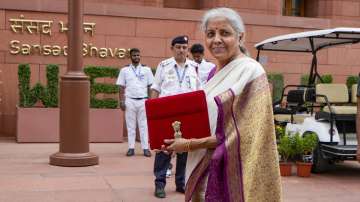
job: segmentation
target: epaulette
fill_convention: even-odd
[[[197,67],[199,65],[196,63],[190,63],[190,66]]]
[[[189,59],[186,61],[190,61],[188,63],[190,66],[197,67],[198,65],[199,64],[194,61]]]
[[[161,66],[163,67],[168,65],[172,63],[173,62],[172,58],[168,58],[170,59],[167,59],[161,62]]]

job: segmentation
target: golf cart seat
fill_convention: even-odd
[[[316,102],[324,105],[323,111],[316,113],[315,119],[322,119],[330,121],[341,120],[350,121],[355,119],[357,111],[357,107],[353,105],[351,107],[349,104],[349,96],[347,86],[344,84],[317,84],[316,87]]]
[[[275,121],[280,122],[292,123],[296,123],[299,124],[304,122],[305,118],[311,117],[311,114],[291,114],[293,115],[287,114],[275,114],[274,117]]]
[[[275,103],[274,110],[274,119],[276,122],[295,123],[301,123],[305,120],[304,119],[311,116],[312,115],[308,113],[307,107],[305,106],[305,102],[307,101],[309,96],[308,89],[309,88],[302,88],[300,89],[289,90],[286,96],[285,94],[284,96],[284,92],[282,97],[286,97],[286,107],[282,107],[276,106],[282,102],[282,98],[279,102]],[[285,89],[286,88],[290,86],[288,86],[284,88],[283,93]],[[294,87],[296,86],[292,86],[290,87]]]

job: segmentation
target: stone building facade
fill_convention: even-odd
[[[85,12],[84,21],[87,27],[84,31],[87,53],[84,57],[84,64],[89,65],[110,66],[119,68],[130,62],[125,53],[127,49],[134,47],[141,49],[143,63],[154,68],[165,58],[171,56],[170,47],[170,40],[177,35],[184,34],[189,36],[191,44],[197,42],[203,43],[202,33],[199,29],[199,23],[204,10],[215,7],[230,7],[239,11],[246,25],[246,45],[253,57],[257,56],[253,45],[272,36],[296,32],[339,27],[360,27],[360,0],[299,0],[295,1],[281,0],[165,0],[85,0]],[[18,88],[17,67],[19,63],[29,63],[31,67],[31,83],[39,82],[46,83],[45,68],[46,64],[59,64],[62,75],[66,69],[66,46],[67,0],[0,0],[0,136],[7,136],[14,137],[16,133],[16,106],[18,102]],[[348,45],[321,51],[318,56],[319,68],[320,73],[332,74],[335,82],[345,82],[348,75],[357,75],[360,70],[360,45]],[[261,57],[265,68],[269,72],[278,72],[284,75],[285,83],[299,83],[300,76],[308,71],[311,60],[311,55],[288,53],[267,53]],[[115,82],[105,78],[103,82]],[[288,13],[302,16],[285,16],[290,14]],[[207,59],[213,59],[206,52]]]

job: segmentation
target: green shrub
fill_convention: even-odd
[[[24,107],[33,107],[38,100],[41,100],[42,104],[46,107],[58,107],[58,103],[59,95],[58,91],[59,89],[59,66],[51,64],[46,66],[47,85],[45,86],[37,82],[31,90],[30,83],[31,73],[29,64],[21,64],[18,66],[19,94],[19,100],[20,98],[19,106]],[[96,99],[96,95],[100,93],[109,94],[114,94],[118,93],[118,87],[113,84],[106,84],[94,82],[96,78],[106,78],[104,77],[116,78],[119,72],[118,68],[105,67],[89,66],[84,68],[84,72],[89,76],[90,84],[90,107],[95,108],[117,108],[118,104],[117,99],[108,98],[104,99]]]
[[[96,95],[100,93],[111,94],[116,94],[119,92],[119,88],[114,84],[110,84],[100,83],[95,82],[96,77],[97,78],[105,78],[103,77],[112,78],[117,78],[117,77],[119,73],[119,69],[110,67],[94,66],[88,66],[84,68],[84,73],[89,76],[90,84],[90,107],[95,108],[117,108],[118,106],[118,100],[113,98],[99,99],[96,98]]]
[[[151,70],[153,74],[154,76],[156,72],[156,68],[151,68]]]
[[[333,80],[332,75],[328,74],[324,74],[326,75],[322,75],[321,78],[323,81],[322,83],[332,83]],[[303,85],[308,85],[309,77],[309,75],[307,74],[303,74],[300,79],[300,84]],[[316,80],[316,84],[321,83],[320,81],[317,77]]]
[[[351,88],[353,84],[357,84],[358,82],[359,77],[357,76],[348,76],[346,82],[346,84],[349,90],[351,90]]]
[[[282,161],[287,162],[289,158],[293,156],[294,154],[293,144],[291,138],[291,136],[287,135],[283,135],[280,139],[278,144],[277,146],[279,155],[280,155]]]
[[[48,85],[44,86],[38,82],[34,86],[31,90],[30,83],[31,73],[29,64],[20,64],[18,67],[18,77],[19,97],[20,99],[19,106],[24,107],[33,107],[38,100],[41,100],[42,104],[46,107],[58,107],[58,90],[59,80],[58,82],[59,66],[51,64],[46,66],[46,70],[47,84]]]
[[[31,73],[29,64],[20,64],[18,67],[18,81],[19,95],[20,103],[19,101],[19,106],[24,107],[29,107],[33,106],[36,102],[35,97],[31,94],[30,87],[30,79]]]
[[[306,133],[303,138],[302,149],[302,154],[305,155],[311,154],[317,145],[318,141],[317,135],[315,133],[311,132],[312,133]]]
[[[284,79],[282,74],[278,73],[271,73],[267,75],[269,82],[272,83],[273,87],[273,91],[272,93],[273,97],[273,101],[277,101],[281,99],[282,92],[284,85]]]
[[[278,139],[284,136],[285,134],[285,126],[277,125],[275,125],[275,132],[277,139]]]
[[[303,153],[303,140],[299,133],[298,132],[293,135],[291,135],[291,140],[294,152],[294,156],[298,159],[301,159],[301,157]]]
[[[310,155],[313,151],[317,145],[318,141],[317,135],[315,133],[311,132],[307,132],[303,137],[298,132],[294,134],[289,133],[282,136],[279,141],[278,146],[278,151],[283,161],[287,161],[290,157],[293,160],[298,160],[305,161],[304,155],[305,156]]]
[[[321,77],[323,81],[324,82],[320,82],[320,80],[316,80],[319,81],[316,83],[323,83],[328,84],[333,82],[333,80],[332,75],[328,74],[324,75],[321,76]]]
[[[308,85],[309,77],[309,75],[307,74],[303,74],[302,76],[301,74],[300,83],[302,85]]]

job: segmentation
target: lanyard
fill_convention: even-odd
[[[141,78],[141,70],[139,65],[138,69],[138,74],[136,71],[136,66],[135,68],[132,64],[131,70],[132,69],[135,75],[138,79],[140,82]]]
[[[187,68],[185,67],[183,72],[182,73],[181,77],[179,71],[179,70],[177,66],[174,66],[175,69],[177,74],[179,85],[181,88],[182,84],[182,83],[184,79]]]

